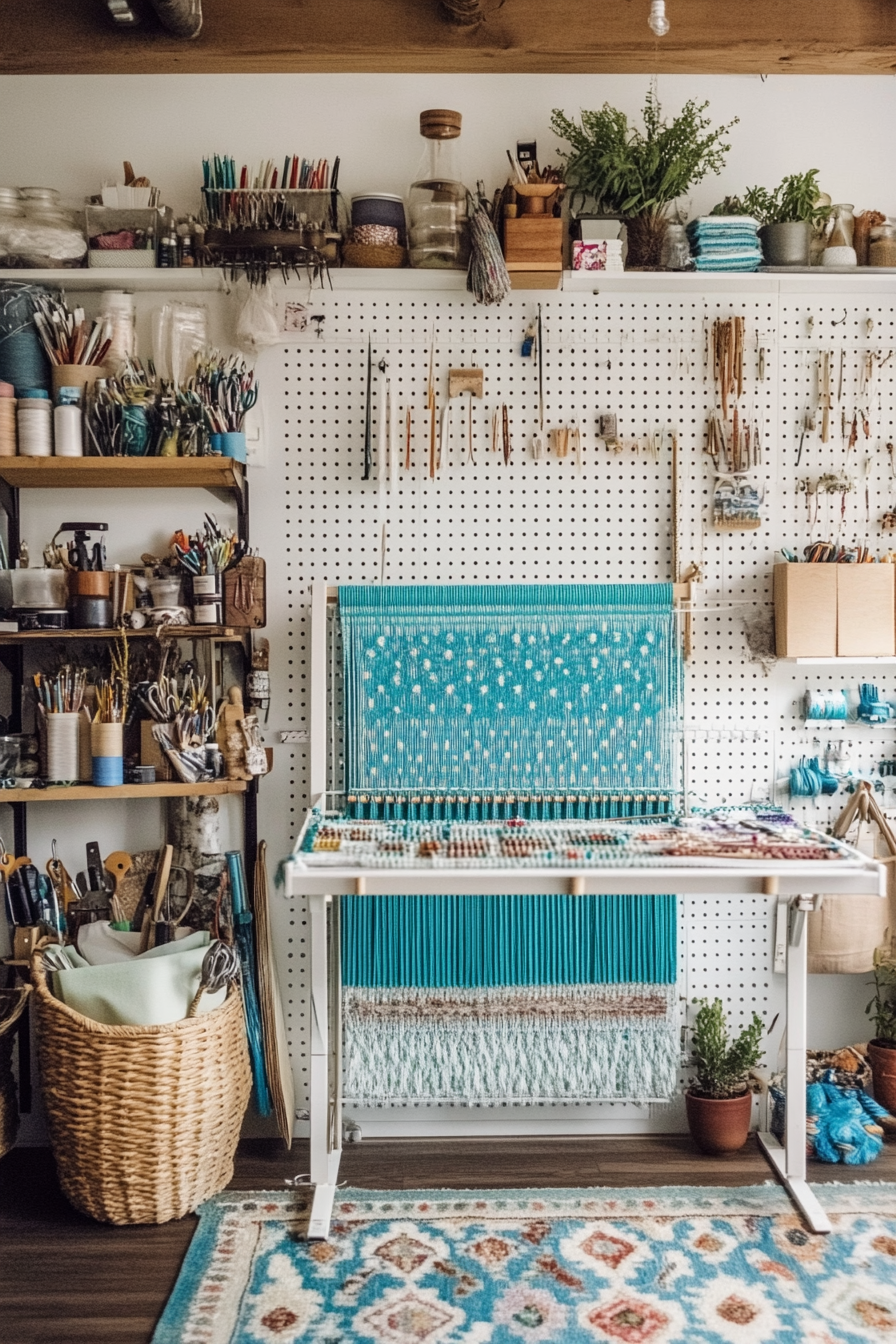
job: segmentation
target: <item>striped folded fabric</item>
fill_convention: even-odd
[[[758,222],[749,216],[708,216],[699,218],[689,224],[687,230],[697,270],[706,271],[755,271],[762,262],[762,252],[758,237]]]

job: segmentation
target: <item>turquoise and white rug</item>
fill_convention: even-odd
[[[815,1187],[835,1226],[832,1236],[809,1235],[780,1187],[461,1191],[340,1191],[329,1242],[304,1242],[308,1198],[300,1192],[229,1192],[209,1201],[152,1344],[474,1344],[856,1344],[860,1341],[896,1341],[896,1184],[861,1183]]]

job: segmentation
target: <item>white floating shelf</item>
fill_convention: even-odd
[[[220,268],[92,268],[18,269],[0,270],[0,281],[20,281],[62,288],[69,292],[100,291],[110,289],[145,292],[158,291],[223,291],[231,286]]]
[[[781,662],[790,663],[803,666],[835,666],[896,665],[896,656],[838,656],[836,657],[812,657],[782,658]]]

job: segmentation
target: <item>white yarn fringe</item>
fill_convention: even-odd
[[[676,1091],[679,1052],[676,985],[627,984],[461,989],[347,989],[343,991],[344,1094],[362,1105],[393,1101],[491,1103],[542,1100],[670,1098]]]

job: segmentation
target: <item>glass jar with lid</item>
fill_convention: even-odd
[[[896,225],[886,222],[871,229],[870,238],[868,264],[872,267],[896,268]]]
[[[854,205],[842,203],[833,205],[832,210],[832,229],[827,241],[827,248],[844,247],[852,247],[853,243],[855,219],[854,218]]]
[[[420,131],[427,144],[417,178],[410,187],[408,206],[409,222],[410,264],[419,268],[467,269],[470,247],[467,208],[467,190],[460,178],[455,145],[461,131],[461,114],[447,109],[430,109],[420,114]]]
[[[685,226],[680,223],[669,221],[664,234],[660,262],[661,268],[679,271],[693,269],[694,265]]]

